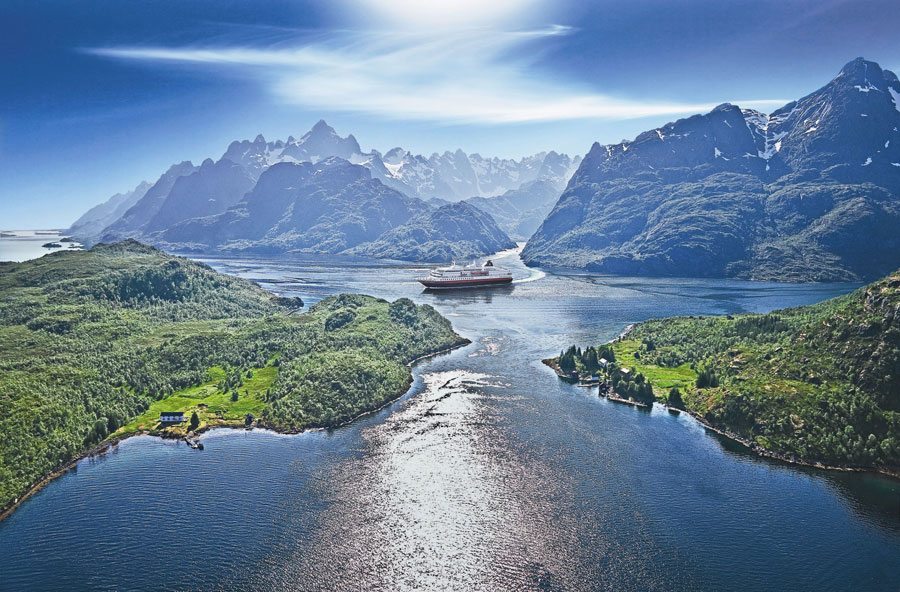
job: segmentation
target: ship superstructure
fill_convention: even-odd
[[[433,270],[428,276],[417,278],[420,283],[431,289],[453,289],[482,287],[507,284],[512,283],[512,273],[495,265],[489,260],[482,265],[470,265],[464,266],[455,264],[448,267],[440,267]]]

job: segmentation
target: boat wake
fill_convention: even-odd
[[[531,282],[536,281],[545,277],[547,273],[541,270],[532,270],[530,276],[526,278],[519,279],[513,280],[512,284],[518,284]]]

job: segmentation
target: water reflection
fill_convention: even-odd
[[[718,442],[724,452],[744,462],[757,463],[764,465],[771,470],[804,475],[811,479],[817,480],[843,498],[848,502],[847,507],[853,510],[860,519],[871,522],[889,530],[900,533],[900,480],[876,473],[864,473],[823,470],[801,466],[754,454],[744,446],[714,432],[708,431],[708,436]]]
[[[491,304],[497,298],[509,297],[513,293],[516,288],[514,285],[504,285],[478,289],[438,290],[427,289],[422,290],[422,296],[431,298],[436,303],[442,303],[450,301],[458,302]]]

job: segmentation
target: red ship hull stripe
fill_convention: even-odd
[[[510,276],[505,278],[477,278],[462,280],[431,281],[425,280],[418,280],[427,287],[443,287],[461,285],[484,284],[508,283],[513,280]]]

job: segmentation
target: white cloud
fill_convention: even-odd
[[[569,27],[553,26],[544,29],[512,32],[487,29],[434,29],[423,32],[334,32],[316,35],[290,47],[281,43],[264,46],[111,47],[88,50],[94,54],[121,59],[210,64],[242,68],[258,75],[278,100],[310,109],[362,113],[388,118],[453,123],[478,123],[483,124],[591,119],[622,120],[653,116],[671,116],[707,111],[716,103],[687,103],[619,98],[596,92],[585,85],[564,82],[538,69],[533,62],[541,43],[572,32]],[[773,100],[742,103],[760,108],[787,102]]]

